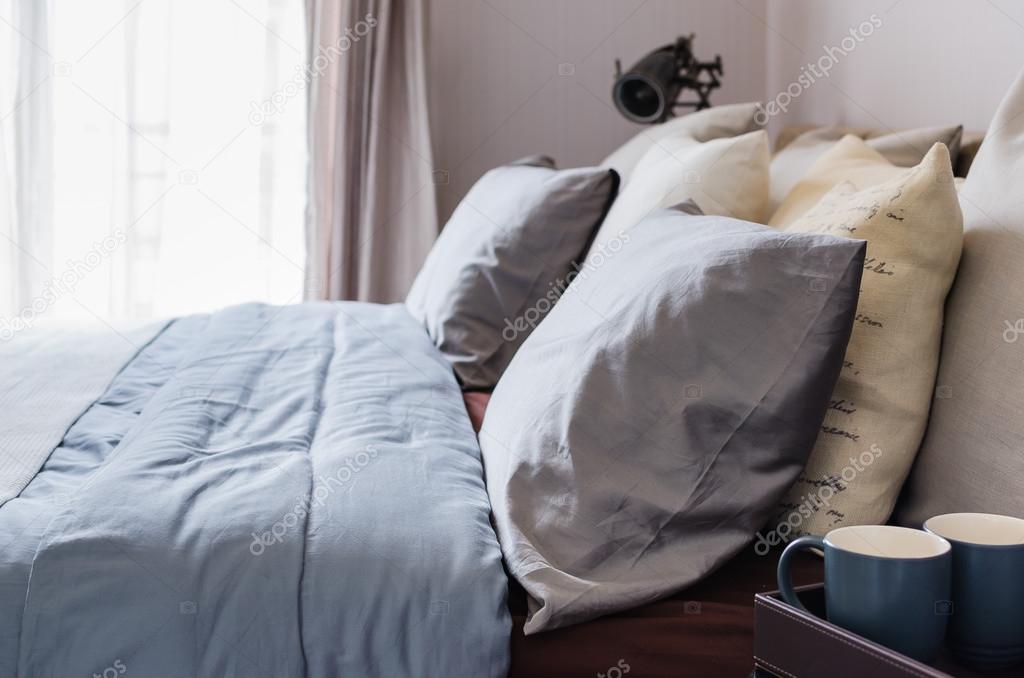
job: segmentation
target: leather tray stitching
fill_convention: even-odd
[[[852,648],[865,653],[911,675],[919,676],[923,678],[929,678],[929,674],[923,673],[912,667],[908,667],[894,662],[890,659],[868,648],[856,645],[836,634],[826,629],[820,628],[803,619],[784,610],[772,608],[755,598],[755,606],[760,606],[771,612],[776,612],[805,626],[816,632],[833,638]]]
[[[754,654],[754,660],[766,666],[774,672],[778,674],[781,674],[789,678],[797,678],[796,674],[791,673]]]

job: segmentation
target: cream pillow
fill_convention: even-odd
[[[725,216],[763,224],[768,196],[768,171],[769,155],[767,132],[759,131],[732,138],[722,138],[702,143],[690,137],[675,137],[663,140],[649,150],[636,166],[631,181],[622,188],[600,228],[591,247],[591,258],[607,242],[618,237],[657,209],[667,208],[692,199],[706,215]]]
[[[924,432],[938,363],[944,303],[957,268],[961,250],[963,223],[947,147],[937,143],[915,169],[888,168],[890,178],[860,191],[850,182],[842,182],[801,218],[787,225],[786,232],[825,233],[867,240],[865,267],[855,321],[842,370],[815,446],[802,475],[783,502],[781,524],[788,523],[788,529],[821,535],[840,525],[881,524],[888,520],[903,482],[913,462]],[[825,162],[816,167],[831,176],[841,175]]]
[[[774,227],[783,228],[793,223],[809,211],[833,188],[844,181],[850,182],[856,190],[861,190],[904,175],[907,168],[896,167],[877,151],[870,147],[865,141],[854,135],[847,135],[834,145],[813,164],[804,177],[789,193],[767,223]]]
[[[775,211],[783,200],[819,158],[848,133],[854,133],[839,127],[831,126],[810,130],[800,135],[773,155],[770,166],[771,180],[771,211]],[[920,163],[924,156],[935,143],[943,143],[949,147],[951,158],[955,159],[958,155],[963,131],[963,126],[948,126],[911,129],[865,137],[859,134],[869,146],[877,151],[893,164],[902,167],[913,167]]]
[[[647,127],[630,139],[604,159],[600,166],[617,170],[623,184],[630,177],[636,165],[649,150],[663,140],[682,137],[704,142],[719,138],[733,137],[764,128],[756,121],[760,105],[756,102],[713,107],[676,118],[663,123]]]

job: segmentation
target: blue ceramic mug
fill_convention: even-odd
[[[923,531],[883,525],[842,527],[831,531],[824,537],[803,537],[792,542],[783,552],[778,565],[778,580],[782,598],[789,604],[805,610],[792,586],[789,569],[792,558],[800,550],[814,548],[823,549],[825,558],[825,592],[827,617],[830,622],[927,664],[934,660],[942,646],[950,611],[952,557],[950,544],[944,538]]]
[[[924,523],[925,530],[949,540],[953,550],[953,615],[950,621],[948,642],[955,656],[959,661],[979,669],[1005,668],[1024,661],[1024,520],[1006,516],[975,513],[955,513],[933,517]]]

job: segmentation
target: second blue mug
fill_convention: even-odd
[[[1014,517],[977,513],[957,513],[937,516],[925,521],[924,529],[951,542],[953,550],[954,573],[952,594],[953,608],[948,641],[954,655],[961,662],[983,670],[1000,669],[1024,662],[1024,520]]]

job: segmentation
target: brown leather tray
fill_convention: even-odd
[[[934,666],[928,666],[830,623],[824,619],[824,585],[817,584],[797,588],[801,601],[813,614],[808,614],[783,602],[777,592],[755,594],[755,617],[754,658],[759,674],[787,678],[862,678],[866,676],[873,678],[973,678],[983,676],[990,678],[1024,675],[1024,666],[1000,672],[978,673],[956,664],[944,651]]]

